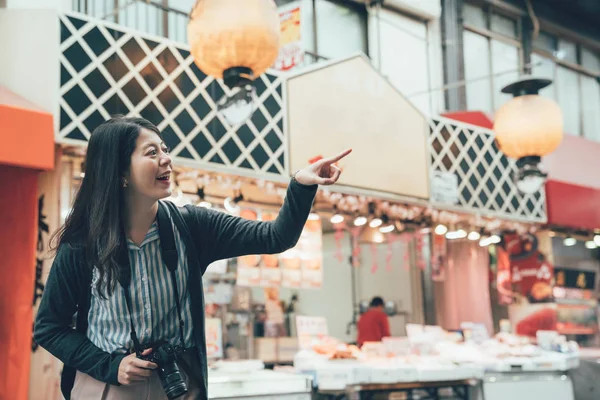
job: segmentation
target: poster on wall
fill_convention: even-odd
[[[598,331],[598,318],[597,311],[598,303],[596,299],[580,300],[570,299],[566,299],[557,304],[557,330],[560,334],[567,335],[595,335]]]
[[[511,281],[513,285],[513,289],[517,295],[525,297],[529,303],[544,303],[553,301],[552,282],[554,273],[552,265],[543,253],[539,250],[537,237],[531,233],[527,235],[510,237],[505,242],[505,248],[510,257]]]
[[[500,249],[503,253],[501,258],[500,250],[498,256],[500,276],[500,262],[509,262],[509,271],[513,302],[509,307],[509,317],[515,333],[526,336],[535,337],[538,330],[557,330],[557,306],[554,300],[552,284],[554,275],[554,268],[547,258],[539,249],[537,237],[533,234],[519,235],[505,235],[503,243]]]
[[[321,288],[323,283],[322,254],[322,227],[320,219],[313,220],[309,219],[306,224],[296,246],[281,254],[271,255],[253,255],[238,257],[237,280],[237,285],[242,286],[304,288]],[[255,220],[259,217],[255,211],[243,210],[240,215],[244,218]],[[263,213],[260,218],[264,221],[276,220],[277,214],[269,213]]]
[[[280,24],[280,47],[278,56],[272,68],[283,71],[287,71],[303,63],[304,59],[304,50],[302,45],[301,28],[301,8],[298,1],[293,3],[279,8]]]
[[[264,289],[265,295],[265,306],[266,316],[264,337],[288,337],[284,322],[284,314],[278,288],[269,287]]]
[[[557,331],[557,303],[537,303],[533,304],[525,303],[516,303],[508,306],[509,318],[514,334],[535,338],[538,331]]]
[[[585,262],[576,264],[584,268],[559,266],[554,269],[555,279],[554,293],[557,300],[558,306],[557,329],[560,334],[579,335],[595,335],[598,331],[598,319],[597,312],[598,302],[596,299],[597,271],[599,266],[597,262],[585,260]]]
[[[279,263],[279,255],[275,254],[271,255],[267,254],[261,256],[260,266],[261,270],[261,279],[260,286],[267,287],[277,287],[281,286],[282,274]],[[274,221],[277,217],[277,213],[262,213],[262,221]]]
[[[302,288],[317,289],[322,287],[323,281],[322,238],[322,225],[320,219],[311,220],[309,219],[306,224],[296,247],[300,256],[301,261],[302,279]]]
[[[328,329],[327,320],[325,317],[311,316],[296,316],[296,328],[298,339],[298,344],[300,349],[311,349],[314,344],[320,341],[328,336]]]
[[[302,281],[301,258],[298,249],[292,248],[281,254],[282,276],[282,287],[293,288],[302,288]]]
[[[223,351],[222,328],[222,323],[220,318],[205,318],[205,334],[206,340],[207,358],[211,359],[218,358],[223,358]]]

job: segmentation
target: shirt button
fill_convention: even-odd
[[[147,279],[144,275],[144,277],[142,277],[142,281],[145,282],[147,281]]]
[[[148,304],[145,305],[146,310],[150,310],[150,305]]]

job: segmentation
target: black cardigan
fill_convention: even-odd
[[[292,180],[288,188],[285,201],[276,220],[269,222],[249,221],[217,211],[198,207],[185,206],[190,211],[186,220],[191,236],[180,233],[186,245],[189,267],[188,288],[190,295],[194,334],[204,381],[204,394],[202,398],[207,399],[207,375],[206,348],[204,328],[204,297],[201,277],[209,264],[216,260],[251,254],[271,254],[280,253],[292,247],[297,243],[311,208],[318,185],[304,186]],[[85,267],[83,247],[70,244],[61,244],[54,260],[37,314],[34,332],[35,341],[63,362],[65,366],[62,373],[61,388],[66,399],[70,398],[76,370],[83,372],[102,382],[118,385],[118,368],[125,354],[110,354],[96,347],[86,336],[91,295],[92,270]],[[77,314],[75,330],[72,326],[74,314]],[[172,217],[181,219],[181,213]],[[188,243],[191,237],[194,243]]]

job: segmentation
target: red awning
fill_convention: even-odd
[[[0,129],[2,141],[0,148],[0,164],[43,170],[51,170],[54,166],[54,139],[53,116],[4,87],[0,86]]]

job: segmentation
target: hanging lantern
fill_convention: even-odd
[[[274,0],[197,0],[191,12],[188,27],[188,38],[195,63],[206,74],[222,80],[232,90],[217,102],[218,110],[231,125],[241,124],[254,112],[256,92],[252,84],[253,80],[262,74],[274,63],[279,51],[280,20]]]
[[[527,78],[508,85],[502,89],[503,93],[513,94],[514,98],[507,102],[497,111],[494,123],[494,129],[499,149],[508,157],[516,159],[518,171],[515,177],[515,182],[519,190],[524,193],[534,193],[540,189],[547,176],[539,167],[542,157],[554,151],[562,141],[563,135],[563,120],[560,108],[553,100],[539,96],[539,90],[551,84],[552,80]]]

